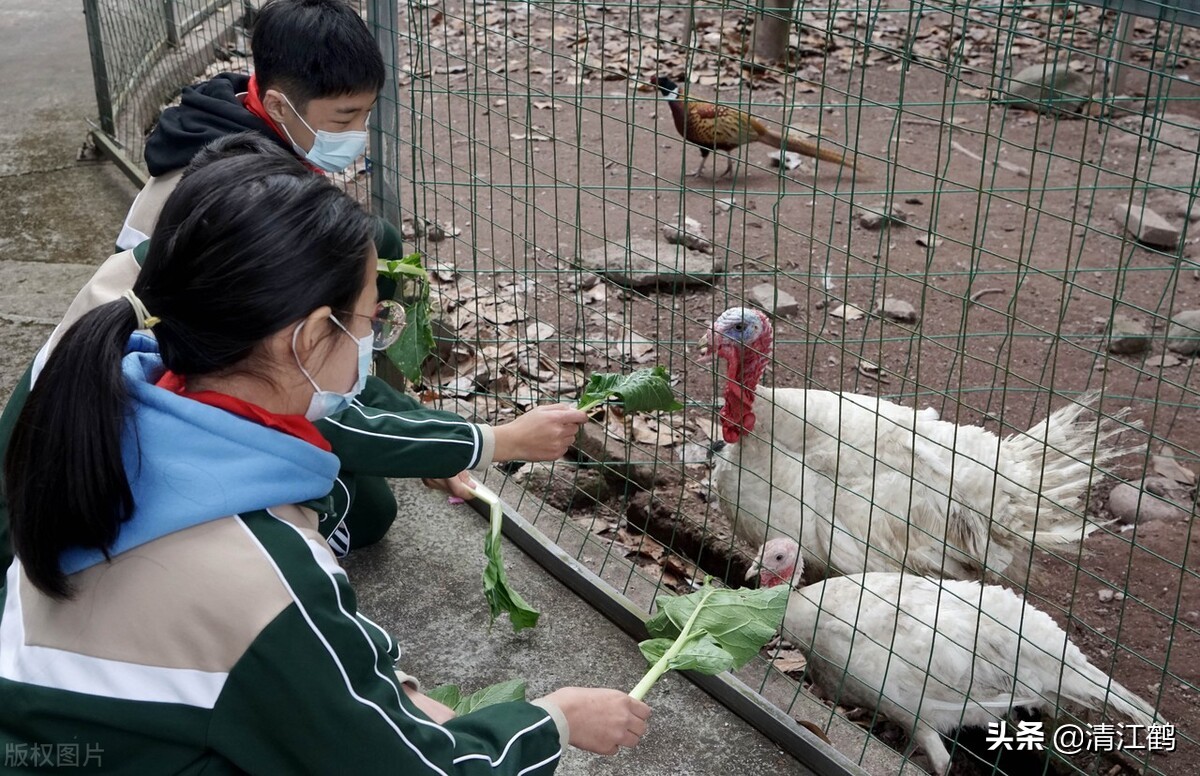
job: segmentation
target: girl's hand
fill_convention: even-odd
[[[500,462],[516,460],[525,461],[553,461],[563,456],[574,440],[581,425],[587,422],[587,414],[567,404],[549,404],[538,406],[506,424],[494,427],[495,441],[494,461]]]
[[[644,734],[651,711],[650,707],[621,691],[611,689],[570,687],[560,689],[546,696],[545,700],[555,703],[567,718],[571,746],[603,755],[615,755],[621,747],[631,748],[637,745]]]
[[[439,490],[449,493],[451,497],[466,500],[473,498],[471,490],[477,485],[466,470],[450,478],[423,478],[421,482],[431,489]]]
[[[405,692],[413,703],[434,722],[438,724],[443,724],[456,717],[455,712],[447,706],[419,692],[406,683],[402,685]]]

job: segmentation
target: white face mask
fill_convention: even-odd
[[[284,93],[279,93],[297,117],[314,136],[314,145],[307,151],[294,141],[285,125],[280,124],[297,154],[323,170],[333,173],[341,172],[354,163],[366,150],[368,134],[365,130],[349,130],[335,133],[324,130],[314,130],[298,112]]]
[[[364,389],[369,374],[373,350],[372,346],[374,337],[373,332],[360,339],[353,336],[338,319],[331,314],[330,318],[345,334],[356,342],[358,352],[357,375],[355,384],[350,391],[343,393],[321,389],[301,362],[295,347],[296,339],[304,322],[299,323],[293,333],[292,348],[297,365],[315,390],[305,415],[308,420],[313,421],[328,417],[344,410],[349,407],[353,398]]]

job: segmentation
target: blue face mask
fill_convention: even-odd
[[[373,332],[360,339],[353,336],[340,321],[330,314],[330,319],[348,336],[356,342],[358,353],[357,375],[355,385],[346,394],[321,389],[301,362],[295,347],[295,342],[303,323],[298,324],[293,334],[292,348],[297,364],[315,390],[305,415],[308,420],[313,421],[328,417],[344,410],[349,407],[353,398],[365,388],[366,380],[369,375],[373,350],[372,346],[374,338]]]
[[[280,124],[297,154],[326,172],[336,173],[344,170],[354,163],[366,151],[368,134],[365,130],[357,131],[330,132],[325,130],[314,130],[294,107],[287,96],[279,92],[288,105],[304,125],[314,136],[314,145],[307,151],[294,141],[285,125]]]

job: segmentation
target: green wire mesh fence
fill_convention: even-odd
[[[143,157],[144,141],[162,109],[179,96],[180,88],[207,73],[246,69],[248,48],[243,29],[255,6],[247,0],[84,0],[83,4],[98,106],[98,126],[92,136],[132,179],[144,181],[147,174]]]
[[[740,676],[793,717],[820,726],[846,756],[886,773],[935,766],[921,722],[940,728],[956,773],[1200,773],[1196,719],[1200,606],[1191,531],[1198,452],[1194,361],[1200,280],[1190,230],[1200,126],[1195,87],[1197,36],[1176,7],[1152,6],[1153,19],[1085,5],[909,3],[696,4],[440,2],[365,7],[397,76],[378,108],[372,179],[377,210],[398,222],[433,270],[440,350],[417,389],[427,401],[497,423],[540,402],[572,400],[589,373],[664,365],[688,408],[670,416],[599,414],[581,436],[571,461],[506,468],[503,493],[536,527],[648,612],[655,596],[688,591],[706,574],[741,585],[767,528],[809,540],[799,521],[826,522],[830,549],[849,534],[847,511],[866,509],[869,551],[937,577],[912,559],[925,552],[949,575],[974,463],[1001,473],[985,480],[987,581],[1018,591],[1030,607],[946,591],[929,601],[917,593],[818,597],[817,645],[793,633]],[[898,427],[881,412],[861,416],[839,400],[821,425],[816,397],[757,399],[758,423],[724,475],[712,469],[725,365],[701,362],[698,344],[723,310],[747,306],[772,313],[774,345],[764,383],[777,388],[851,392],[933,412],[962,429],[912,436],[900,455],[885,449]],[[769,127],[855,158],[856,169],[785,153],[781,140],[735,147],[729,176],[720,152],[697,177],[701,148],[682,140],[654,75],[677,81],[690,97],[753,113]],[[1115,688],[1082,705],[1054,695],[1059,673],[1082,664],[1055,636],[1064,632],[1092,665],[1146,701],[1170,727],[1139,727],[1116,711]],[[1082,543],[1004,560],[1021,529],[1012,514],[1036,512],[1044,530],[1053,512],[1098,528]],[[1025,642],[998,648],[1007,671],[1045,656],[1053,686],[1009,686],[1007,704],[988,691],[989,641],[1016,630]],[[1061,433],[1021,435],[1053,412],[1091,395],[1099,417]],[[938,619],[940,647],[958,642],[976,662],[928,648],[905,617],[930,624],[941,616],[982,622],[964,638]],[[939,699],[943,683],[986,703],[1020,740]],[[684,127],[746,138],[757,129],[700,108]],[[916,513],[949,510],[946,482],[959,506],[940,531],[919,527]],[[857,630],[862,656],[876,643],[885,659],[835,660]],[[977,452],[978,428],[1018,440]],[[1070,459],[1087,471],[1056,481],[1050,461]],[[898,521],[914,527],[899,539],[885,529]],[[866,676],[881,661],[891,682]],[[895,756],[870,756],[882,739]]]
[[[658,596],[690,591],[705,575],[743,585],[763,537],[782,533],[802,542],[807,572],[815,607],[738,676],[792,717],[820,729],[842,753],[874,774],[917,773],[938,767],[936,726],[956,774],[1200,772],[1200,590],[1192,526],[1200,456],[1196,356],[1200,348],[1200,270],[1193,236],[1200,119],[1195,11],[1180,4],[971,4],[918,2],[622,4],[360,0],[393,74],[372,117],[371,206],[398,226],[432,272],[438,349],[414,390],[425,402],[498,423],[544,401],[573,401],[590,373],[665,366],[687,409],[659,416],[598,412],[566,461],[493,470],[487,479],[529,522],[647,613]],[[244,68],[244,5],[195,2],[174,44],[160,4],[129,6],[87,0],[103,130],[134,160],[158,110],[213,60],[175,66],[184,40],[225,41],[212,71]],[[767,311],[774,329],[764,385],[883,398],[908,411],[817,393],[762,395],[752,403],[757,422],[738,445],[714,453],[742,400],[724,379],[727,363],[702,359],[700,344],[728,307]],[[688,97],[755,114],[767,128],[853,160],[856,169],[787,152],[783,140],[742,145],[707,159],[680,135],[655,75],[676,81]],[[851,576],[868,566],[833,557],[849,543],[886,568],[937,577],[979,577],[1022,596],[953,587],[897,590]],[[683,127],[747,139],[757,126],[698,107]],[[1054,694],[1085,658],[1105,677],[1089,703]],[[1033,526],[1045,534],[1055,520],[1095,530],[1083,542],[1027,551]],[[1137,725],[1108,676],[1146,702],[1169,727]],[[1091,411],[1047,434],[1034,424],[1087,400]]]

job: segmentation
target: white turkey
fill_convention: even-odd
[[[764,312],[741,307],[726,310],[709,330],[702,356],[724,359],[728,365],[720,420],[726,445],[718,454],[712,477],[717,495],[728,505],[736,534],[754,547],[777,535],[798,539],[808,565],[825,573],[905,570],[942,577],[982,578],[985,571],[1006,576],[1023,586],[1032,545],[1057,550],[1079,542],[1098,526],[1082,516],[1081,496],[1088,491],[1093,471],[1129,451],[1112,442],[1125,429],[1116,421],[1086,422],[1081,418],[1090,399],[1060,409],[1028,431],[1002,439],[987,429],[941,421],[933,408],[917,410],[874,397],[820,390],[773,389],[759,385],[773,344],[773,327]]]
[[[951,758],[939,735],[961,727],[983,727],[1020,707],[1054,714],[1066,704],[1112,713],[1146,726],[1154,724],[1155,712],[1147,703],[1091,664],[1053,619],[1004,587],[959,580],[940,581],[905,573],[874,572],[833,578],[791,592],[784,620],[784,635],[807,655],[810,678],[840,705],[872,709],[907,729],[911,741],[924,750],[939,776],[947,771]],[[779,537],[766,543],[760,552],[759,582],[763,585],[789,584],[800,579],[804,564],[796,543]]]

